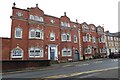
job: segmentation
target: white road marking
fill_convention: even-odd
[[[104,61],[95,61],[97,62],[92,62],[95,63],[102,63]]]
[[[94,74],[91,74],[84,76],[78,78],[86,78],[92,76],[99,74],[101,73],[92,73]]]
[[[62,67],[68,67],[72,65],[66,65]]]
[[[117,62],[118,60],[119,59],[114,59],[111,61],[113,61]]]
[[[88,62],[87,64],[83,64],[77,65],[75,66],[84,66],[89,65]]]

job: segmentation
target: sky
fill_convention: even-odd
[[[51,15],[59,18],[64,15],[64,12],[66,12],[66,14],[70,19],[71,21],[75,22],[76,20],[77,19],[79,23],[87,22],[85,23],[90,24],[95,24],[95,26],[104,26],[105,31],[109,30],[111,33],[118,32],[118,4],[119,0],[1,0],[0,3],[0,21],[1,26],[0,27],[0,37],[9,37],[10,39],[11,29],[11,21],[10,17],[12,14],[12,7],[14,2],[16,3],[16,7],[24,9],[27,9],[27,7],[35,7],[36,5],[36,3],[38,3],[38,7],[42,10],[43,10],[45,14]]]

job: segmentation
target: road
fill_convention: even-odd
[[[4,74],[2,76],[3,80],[6,79],[4,80],[12,78],[19,78],[23,80],[25,77],[25,80],[28,78],[32,80],[33,80],[33,78],[37,80],[37,79],[41,78],[45,78],[45,80],[50,79],[59,79],[63,80],[63,78],[71,78],[75,78],[75,80],[81,78],[117,78],[119,77],[118,70],[118,65],[120,62],[120,60],[116,59],[97,59],[95,60],[84,61],[74,62],[66,63],[54,64],[51,66],[46,68],[40,69],[31,70],[25,71],[21,71],[15,72]],[[20,79],[16,79],[18,80]],[[66,80],[68,79],[64,79]]]

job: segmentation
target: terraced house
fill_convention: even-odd
[[[104,32],[104,28],[100,26],[97,27],[93,24],[88,24],[85,22],[80,24],[77,20],[75,22],[71,21],[69,17],[66,14],[66,12],[64,12],[64,15],[60,17],[60,18],[45,14],[43,10],[41,10],[38,6],[38,4],[36,4],[36,7],[33,7],[25,9],[16,8],[15,3],[12,8],[12,16],[10,17],[12,21],[11,24],[11,38],[1,38],[2,40],[2,60],[48,60],[71,61],[76,61],[80,60],[93,58],[94,56],[101,55],[106,55],[105,49]]]
[[[106,40],[105,38],[106,42],[106,46],[108,55],[112,53],[116,53],[120,52],[120,44],[119,46],[120,42],[120,32],[112,33],[111,33],[108,31],[106,31],[105,34],[106,36]]]

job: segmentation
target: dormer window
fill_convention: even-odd
[[[103,30],[101,28],[97,28],[99,29],[97,30],[101,32]]]
[[[83,25],[82,27],[84,31],[90,30],[89,29],[89,27],[87,25]]]
[[[31,16],[30,14],[29,19],[34,20],[34,16],[32,14]]]
[[[68,22],[68,27],[70,27],[70,24]]]
[[[61,26],[64,26],[64,24],[65,23],[61,22]]]
[[[42,22],[44,22],[43,17],[40,17],[39,21]]]
[[[70,27],[70,24],[66,22],[61,22],[61,26],[66,27]]]
[[[93,30],[94,32],[95,29],[94,25],[93,27],[92,25],[91,30]]]
[[[31,16],[30,14],[29,19],[37,21],[44,22],[44,21],[43,17],[36,16],[32,15]]]

